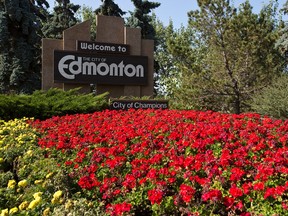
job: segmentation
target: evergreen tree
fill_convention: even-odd
[[[154,86],[157,95],[162,95],[164,94],[169,95],[170,93],[170,82],[174,82],[173,81],[170,76],[174,76],[176,81],[177,72],[177,68],[175,66],[175,62],[168,48],[167,43],[170,37],[174,37],[175,33],[172,20],[166,28],[163,23],[153,14],[152,19],[152,24],[155,30],[156,36],[155,34],[156,39],[158,42],[156,46],[155,45],[156,50],[154,54],[155,63],[156,62],[158,63],[154,65],[155,74],[154,79],[155,77],[155,86]]]
[[[205,47],[198,43],[197,44],[197,39],[192,31],[193,29],[182,26],[178,29],[175,29],[171,20],[168,25],[169,26],[164,26],[163,23],[158,20],[154,21],[154,18],[152,23],[155,29],[156,33],[156,38],[157,42],[156,50],[154,54],[155,60],[157,63],[155,79],[156,77],[156,87],[158,95],[163,95],[168,96],[171,100],[171,104],[174,101],[175,91],[181,82],[182,78],[182,71],[192,70],[195,71],[199,71],[198,67],[202,67],[199,63],[202,58],[206,55]]]
[[[91,30],[90,28],[91,35],[91,39],[94,40],[96,39],[96,26],[97,28],[96,24],[95,13],[92,9],[92,7],[88,7],[84,5],[84,6],[81,7],[81,13],[82,21],[91,20]]]
[[[262,9],[259,14],[253,14],[251,6],[248,1],[242,4],[238,10],[231,6],[229,0],[198,0],[199,10],[189,12],[189,27],[197,40],[194,41],[204,45],[206,54],[200,62],[198,67],[186,67],[186,70],[182,70],[182,75],[174,94],[180,101],[192,101],[195,108],[238,113],[251,110],[250,101],[253,95],[258,93],[266,86],[270,84],[274,77],[278,76],[282,69],[283,60],[275,48],[275,42],[278,36],[277,29],[277,24],[275,17],[276,6],[272,3]],[[191,44],[193,50],[195,45]]]
[[[56,0],[56,5],[53,10],[53,14],[49,17],[48,22],[46,22],[42,29],[44,37],[51,38],[60,39],[64,36],[62,36],[62,32],[66,29],[76,24],[77,24],[77,19],[75,16],[76,13],[80,7],[79,5],[75,5],[72,3],[70,3],[70,0]]]
[[[150,2],[147,0],[130,0],[134,3],[135,8],[134,12],[130,12],[131,16],[127,20],[127,26],[134,27],[134,28],[139,27],[141,28],[141,33],[143,38],[148,39],[155,39],[156,32],[151,22],[152,22],[152,18],[150,14],[153,8],[154,9],[160,6],[160,3],[154,2]]]
[[[280,28],[279,33],[280,35],[276,43],[276,46],[282,54],[287,60],[288,56],[288,25],[286,21],[286,23],[282,22]],[[286,1],[286,2],[281,10],[284,15],[287,15],[288,13],[288,1]]]
[[[115,4],[113,0],[100,0],[102,1],[102,5],[98,8],[95,11],[96,14],[108,16],[112,16],[121,17],[127,13],[125,12],[123,12],[119,7],[117,4]]]
[[[256,112],[263,115],[267,115],[271,117],[278,118],[286,119],[287,121],[288,115],[288,99],[287,101],[288,95],[288,75],[285,73],[280,76],[274,80],[272,84],[268,86],[263,89],[260,94],[254,95],[253,99],[251,102],[251,106],[254,112]]]
[[[43,0],[36,1],[22,0],[6,0],[0,2],[0,93],[8,93],[12,91],[18,93],[30,93],[34,90],[40,88],[40,72],[39,49],[41,39],[39,35],[40,25],[41,27],[40,19],[44,20],[46,17],[44,13],[45,9],[43,5],[48,6],[47,1]]]

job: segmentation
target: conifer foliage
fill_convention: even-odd
[[[39,1],[19,0],[6,0],[0,2],[0,93],[7,93],[11,92],[22,93],[30,93],[35,89],[40,88],[40,68],[39,54],[39,47],[41,39],[38,33],[41,19],[45,19],[44,6],[47,7],[48,3],[44,0]]]
[[[116,3],[115,4],[113,0],[101,0],[102,4],[100,7],[95,10],[95,13],[100,15],[111,16],[121,17],[127,13],[123,11],[122,11]]]
[[[53,11],[52,15],[50,16],[48,20],[43,27],[42,32],[43,30],[44,37],[51,38],[60,39],[64,36],[62,36],[62,32],[66,29],[73,26],[73,25],[77,24],[77,19],[75,16],[76,13],[80,7],[80,5],[75,5],[72,3],[70,3],[70,0],[56,0],[56,4]]]
[[[130,12],[131,14],[127,21],[127,25],[131,27],[140,27],[141,29],[141,33],[143,38],[148,39],[155,39],[156,32],[151,22],[152,22],[152,18],[149,14],[153,11],[152,10],[160,6],[160,3],[156,2],[152,2],[145,0],[130,0],[134,3],[135,8],[134,12]]]

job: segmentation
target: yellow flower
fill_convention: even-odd
[[[53,174],[53,172],[51,172],[46,175],[46,179],[50,178]]]
[[[15,180],[9,180],[8,183],[7,187],[11,189],[15,188],[16,182]]]
[[[51,203],[53,204],[55,204],[59,201],[57,199],[53,198],[52,197]]]
[[[63,192],[60,190],[58,190],[58,191],[54,193],[53,198],[57,199],[57,200],[62,196]]]
[[[50,212],[50,208],[49,207],[47,208],[43,211],[43,216],[48,216]]]
[[[26,153],[27,156],[32,156],[33,152],[32,150],[28,150]]]
[[[43,181],[42,187],[45,188],[47,187],[48,183],[46,180],[44,183]]]
[[[11,215],[18,212],[18,208],[16,207],[13,208],[9,210],[9,215]]]
[[[22,180],[18,182],[18,186],[20,187],[24,187],[23,188],[27,186],[28,183],[27,180]]]
[[[34,184],[38,185],[36,184],[40,184],[44,181],[42,180],[36,180],[35,179]]]
[[[42,199],[42,197],[35,197],[35,201],[36,200],[40,202]]]
[[[36,199],[30,202],[29,207],[28,205],[28,209],[33,209],[34,208],[40,203],[41,199],[40,197],[40,199]]]
[[[88,205],[88,207],[92,208],[93,207],[93,203],[91,202],[89,202]]]
[[[44,192],[37,192],[33,194],[34,199],[39,199],[40,198],[41,200],[41,197],[43,193]]]
[[[4,159],[2,158],[0,158],[0,163],[3,163],[4,161]]]
[[[68,209],[66,210],[70,209],[73,205],[73,201],[69,199],[65,204],[65,209]]]
[[[28,207],[29,203],[30,202],[25,201],[23,202],[19,205],[19,210],[21,210],[21,211],[26,209]]]
[[[8,210],[9,209],[5,209],[1,211],[1,215],[0,216],[8,216],[9,215]]]

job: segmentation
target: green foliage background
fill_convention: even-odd
[[[287,75],[283,75],[277,79],[269,86],[263,89],[261,93],[259,95],[255,95],[252,100],[251,103],[252,110],[263,115],[267,115],[271,117],[278,118],[287,119],[288,117],[288,77]]]
[[[79,89],[75,89],[71,90],[65,92],[59,89],[51,89],[46,92],[42,91],[36,91],[31,95],[0,95],[0,118],[4,120],[8,120],[16,118],[29,117],[33,117],[36,119],[44,119],[49,118],[53,116],[61,116],[69,114],[84,113],[88,113],[104,109],[108,107],[108,102],[106,97],[108,93],[101,94],[96,96],[92,94],[82,94],[78,93]]]

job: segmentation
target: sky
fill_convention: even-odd
[[[197,0],[176,0],[178,1],[171,0],[149,0],[153,2],[158,2],[162,4],[157,8],[154,11],[156,15],[159,19],[161,21],[166,25],[169,23],[170,19],[173,21],[174,27],[178,28],[182,25],[186,26],[188,21],[187,12],[193,10],[197,9]],[[101,0],[70,0],[71,3],[77,4],[81,6],[83,5],[87,6],[92,7],[93,10],[97,8],[102,4]],[[113,0],[123,11],[133,11],[134,9],[133,3],[129,0]],[[263,6],[268,4],[271,0],[250,0],[250,3],[253,7],[254,13],[258,13]],[[231,0],[231,3],[236,7],[247,0]],[[286,0],[278,0],[280,9],[285,4]],[[51,7],[55,6],[54,5],[54,0],[47,0]]]

